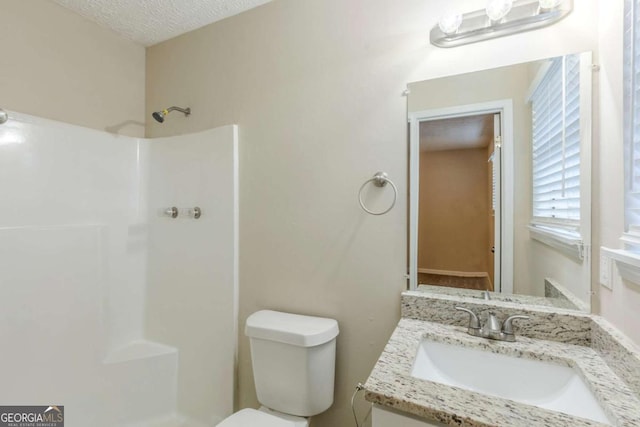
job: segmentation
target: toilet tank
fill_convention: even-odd
[[[258,399],[261,404],[271,409],[287,414],[305,417],[316,415],[328,409],[333,403],[334,391],[336,338],[339,332],[337,320],[332,319],[300,315],[266,310],[262,310],[249,316],[246,323],[245,333],[250,339],[251,354],[255,385]]]

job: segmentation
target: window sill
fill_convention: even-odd
[[[539,226],[531,224],[528,228],[530,232],[530,237],[557,250],[576,261],[581,263],[584,261],[585,253],[585,246],[581,236],[576,236],[548,227]]]
[[[601,247],[601,254],[609,257],[615,261],[619,273],[623,280],[637,284],[640,284],[640,254],[628,250],[620,249],[613,249]]]
[[[626,232],[628,233],[624,233],[620,240],[623,244],[626,249],[640,249],[640,235],[636,232],[630,233],[632,232]]]

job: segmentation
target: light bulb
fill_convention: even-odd
[[[560,5],[563,1],[564,0],[539,0],[539,4],[541,9],[552,9]]]
[[[442,16],[438,24],[442,32],[448,35],[453,34],[457,32],[462,22],[462,15],[456,12],[449,12]]]
[[[489,18],[493,21],[499,21],[503,19],[510,11],[513,4],[513,0],[489,0],[486,7],[486,13]]]

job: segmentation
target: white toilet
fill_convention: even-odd
[[[339,332],[337,321],[332,319],[298,315],[266,310],[253,313],[247,320],[245,333],[250,339],[251,354],[255,385],[259,402],[263,405],[259,410],[251,409],[244,409],[223,420],[217,427],[308,427],[309,423],[307,418],[325,411],[332,405],[334,394],[335,358],[336,338]]]

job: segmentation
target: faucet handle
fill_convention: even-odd
[[[470,316],[469,322],[469,326],[467,326],[471,329],[480,329],[480,322],[478,316],[472,311],[463,307],[458,306],[454,306],[456,310],[465,312],[469,314]]]
[[[496,316],[494,312],[490,311],[488,315],[487,319],[485,323],[485,328],[489,330],[490,332],[494,332],[499,333],[501,330],[501,325],[502,325]]]
[[[513,321],[516,320],[521,319],[525,320],[529,319],[529,316],[523,315],[512,315],[507,318],[504,322],[502,328],[502,332],[505,334],[512,335],[514,334],[513,327]]]

